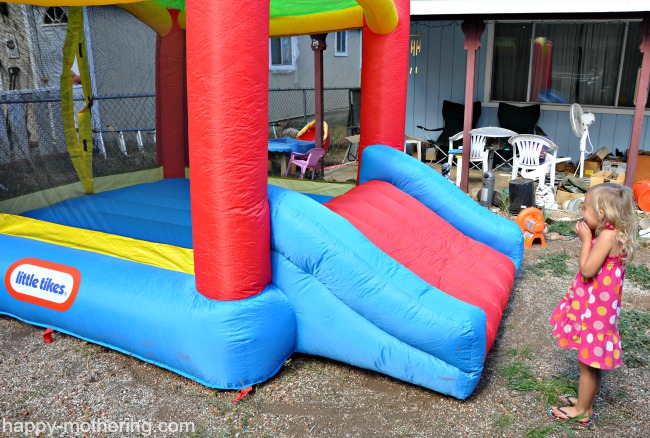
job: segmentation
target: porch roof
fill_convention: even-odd
[[[533,14],[537,15],[544,14],[592,14],[638,12],[650,11],[650,0],[619,0],[615,1],[607,0],[573,1],[559,0],[534,1],[530,0],[500,0],[496,2],[481,0],[411,0],[411,16],[456,16],[479,15],[524,15]]]

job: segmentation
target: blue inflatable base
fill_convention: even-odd
[[[33,240],[0,234],[0,271],[10,273],[10,267],[17,261],[34,258],[77,268],[81,275],[80,286],[72,306],[63,312],[15,299],[6,292],[0,294],[0,313],[17,318],[34,325],[50,328],[139,358],[187,377],[209,387],[224,389],[240,389],[266,380],[275,374],[295,349],[295,313],[287,298],[272,284],[259,294],[248,299],[237,301],[222,301],[210,300],[197,292],[193,275],[163,269],[108,256],[59,246]]]

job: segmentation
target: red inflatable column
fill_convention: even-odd
[[[398,12],[399,22],[397,27],[391,34],[379,35],[373,32],[364,24],[363,33],[361,88],[360,141],[359,159],[361,163],[363,150],[366,146],[374,144],[384,144],[403,151],[405,136],[405,129],[410,23],[410,0],[395,0],[394,4]]]
[[[221,0],[199,0],[187,3],[187,77],[190,184],[196,281],[198,291],[210,298],[225,300],[244,299],[259,292],[271,282],[270,250],[270,217],[267,195],[267,180],[269,3],[256,0],[237,1],[235,8],[232,2]]]
[[[163,166],[164,178],[185,177],[185,164],[187,113],[185,86],[185,31],[181,29],[177,20],[178,10],[169,10],[172,20],[172,28],[169,34],[163,37],[157,36],[156,59],[156,126],[157,160],[158,164]]]

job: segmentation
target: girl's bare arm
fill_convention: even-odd
[[[581,225],[588,230],[588,234],[584,229],[577,230],[580,226],[576,225],[576,231],[582,242],[579,262],[580,270],[583,276],[587,278],[591,278],[596,275],[612,250],[615,239],[615,231],[611,230],[603,230],[600,234],[593,247],[591,247],[591,238],[586,236],[591,235],[591,230],[589,230],[585,223]]]

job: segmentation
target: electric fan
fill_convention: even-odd
[[[580,105],[576,103],[571,105],[570,112],[570,121],[572,129],[575,135],[580,138],[580,160],[579,167],[580,173],[579,177],[583,179],[584,173],[584,162],[586,147],[586,143],[589,136],[588,126],[594,123],[595,119],[594,115],[591,113],[584,113]]]

